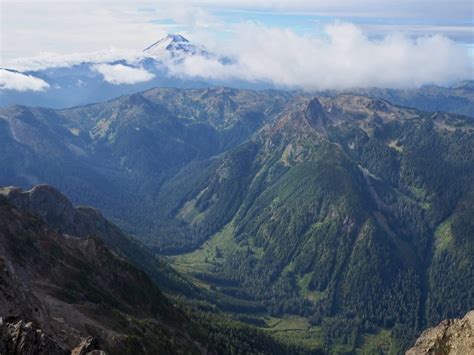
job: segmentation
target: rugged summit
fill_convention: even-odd
[[[451,319],[445,320],[435,327],[425,330],[417,340],[415,346],[408,350],[406,355],[444,354],[449,355],[462,355],[474,353],[474,311],[470,311],[461,319]]]

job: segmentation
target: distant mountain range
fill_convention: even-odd
[[[107,62],[83,62],[71,65],[62,65],[21,72],[5,68],[0,70],[0,74],[5,77],[0,90],[0,107],[15,104],[56,108],[63,108],[88,104],[112,99],[122,95],[130,94],[158,87],[193,88],[203,88],[211,86],[224,86],[245,89],[277,89],[273,83],[248,81],[234,79],[208,80],[187,76],[179,72],[179,64],[189,58],[199,58],[216,60],[224,65],[234,63],[235,59],[218,55],[189,41],[179,34],[171,34],[144,49],[141,54],[132,59],[119,59]],[[354,89],[346,92],[364,94],[385,99],[393,103],[430,111],[437,110],[474,116],[474,86],[472,81],[466,81],[451,87],[426,86],[416,89]],[[15,77],[17,81],[27,82],[28,78],[36,80],[34,87],[37,91],[15,88],[6,84]],[[17,79],[15,75],[22,76]]]
[[[288,342],[314,352],[384,351],[398,354],[410,347],[421,330],[447,318],[458,317],[473,308],[474,232],[474,121],[460,114],[422,111],[364,95],[327,93],[316,97],[305,93],[270,90],[257,91],[223,88],[187,89],[158,88],[101,103],[61,110],[15,106],[0,109],[0,184],[27,188],[43,182],[57,187],[76,204],[96,205],[112,221],[147,245],[149,251],[126,254],[126,250],[137,250],[132,241],[123,242],[122,232],[103,238],[105,245],[135,262],[156,284],[177,281],[193,295],[196,286],[214,293],[215,307],[275,334]],[[165,258],[181,276],[159,263],[166,274],[159,279],[149,272],[153,265],[150,251]],[[116,230],[90,209],[67,213],[80,227],[82,215],[91,215],[107,230]],[[18,202],[16,206],[31,213],[31,204]],[[284,323],[292,322],[289,331],[278,331]],[[472,90],[468,84],[448,90]],[[200,304],[209,298],[191,295]],[[431,108],[437,101],[429,99],[424,102]],[[380,95],[391,95],[391,91],[380,91]],[[8,218],[15,219],[15,212],[10,211]],[[80,228],[71,231],[80,235]],[[120,239],[123,247],[115,246]]]

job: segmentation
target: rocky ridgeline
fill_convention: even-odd
[[[461,355],[474,354],[474,310],[467,313],[463,319],[451,319],[445,320],[435,327],[425,330],[418,339],[414,347],[407,351],[406,355],[438,354]]]

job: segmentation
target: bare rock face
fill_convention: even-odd
[[[425,330],[417,340],[415,346],[407,351],[406,355],[420,355],[425,354],[442,355],[446,354],[453,355],[459,355],[474,354],[474,309],[466,314],[464,318],[460,319],[451,319],[441,322],[438,326]]]
[[[310,102],[307,108],[305,113],[306,119],[310,126],[319,132],[325,134],[325,127],[327,118],[326,116],[326,112],[318,98],[314,97]]]
[[[26,323],[26,322],[20,320],[15,323],[3,323],[0,327],[1,331],[0,348],[0,354],[16,354],[61,355],[69,354],[69,352],[58,345],[52,338],[47,335],[40,329],[35,328],[31,322]]]
[[[97,348],[98,344],[96,339],[92,337],[87,337],[80,343],[78,347],[77,347],[71,351],[71,355],[106,355],[105,351],[97,350]]]

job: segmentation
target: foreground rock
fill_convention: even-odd
[[[33,354],[64,355],[69,354],[69,352],[57,344],[52,338],[47,335],[40,329],[36,329],[31,322],[18,321],[14,323],[2,322],[1,326],[0,353],[3,354]]]
[[[474,310],[467,313],[463,319],[453,319],[445,320],[435,327],[428,329],[421,334],[414,347],[407,351],[406,355],[437,354],[444,354],[457,355],[474,354]]]

